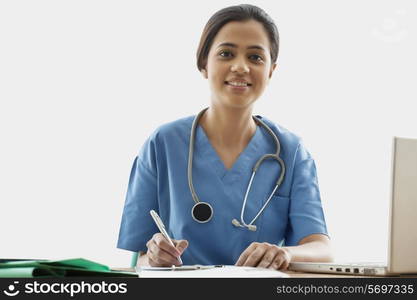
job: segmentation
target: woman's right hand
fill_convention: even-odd
[[[146,254],[147,254],[149,265],[155,267],[170,267],[173,265],[182,265],[178,259],[182,254],[184,250],[188,247],[188,241],[184,240],[172,240],[175,246],[174,248],[165,237],[161,233],[157,233],[153,235],[152,239],[148,241],[146,245],[148,249]]]

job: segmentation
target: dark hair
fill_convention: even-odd
[[[216,12],[208,21],[203,31],[197,51],[197,65],[199,72],[206,67],[207,59],[211,46],[215,37],[221,28],[226,24],[232,21],[244,21],[253,19],[261,23],[264,27],[269,37],[271,58],[272,62],[275,63],[278,57],[279,41],[279,37],[278,30],[272,18],[263,10],[257,6],[245,4],[227,7]]]

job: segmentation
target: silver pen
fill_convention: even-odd
[[[169,236],[162,221],[159,216],[154,210],[150,210],[150,213],[153,219],[159,230],[162,234],[169,242],[174,248],[176,248],[172,240]],[[182,266],[183,264],[181,257],[178,257],[178,261],[179,261]]]

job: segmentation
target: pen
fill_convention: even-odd
[[[169,242],[175,249],[175,246],[172,240],[169,236],[162,221],[159,216],[154,210],[150,210],[150,213],[153,219],[159,230],[162,234]],[[180,256],[178,257],[178,260],[182,266],[183,263]]]

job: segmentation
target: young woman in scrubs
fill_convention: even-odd
[[[211,87],[210,106],[199,119],[196,129],[193,150],[192,178],[195,191],[201,201],[207,202],[213,209],[212,219],[204,224],[193,219],[191,211],[195,203],[191,195],[188,183],[187,171],[191,129],[195,116],[186,117],[159,127],[145,142],[134,162],[130,177],[117,247],[140,253],[137,265],[163,266],[180,265],[179,256],[185,265],[192,264],[212,265],[217,264],[261,267],[285,270],[292,261],[330,262],[332,256],[320,196],[314,160],[296,135],[262,116],[257,116],[271,128],[280,141],[280,158],[285,162],[285,175],[281,184],[255,222],[256,231],[232,223],[233,219],[240,219],[244,196],[256,161],[266,153],[275,153],[277,147],[271,134],[256,122],[252,115],[254,104],[264,91],[277,67],[278,43],[278,31],[272,19],[260,8],[250,5],[239,5],[223,9],[214,14],[208,22],[201,37],[197,55],[198,68]],[[273,160],[265,160],[255,176],[246,204],[243,218],[248,223],[256,216],[273,190],[282,167]],[[149,213],[152,209],[158,212],[176,246],[171,245],[158,230]]]

